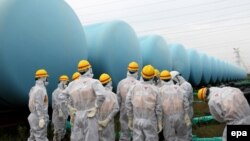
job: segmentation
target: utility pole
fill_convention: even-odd
[[[239,48],[233,48],[235,57],[235,62],[237,66],[241,67],[241,63],[239,51]]]
[[[247,67],[243,60],[241,59],[239,51],[239,48],[233,48],[235,57],[235,61],[236,65],[243,68],[248,72],[249,72]]]

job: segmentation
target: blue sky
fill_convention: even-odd
[[[168,43],[182,43],[187,48],[196,48],[198,51],[207,53],[209,55],[228,62],[235,63],[235,57],[233,52],[233,48],[239,48],[242,61],[250,73],[250,46],[249,48],[250,40],[250,0],[90,0],[65,0],[74,10],[82,23],[86,25],[101,22],[120,19],[125,21],[130,24],[139,36],[154,34],[162,35]]]

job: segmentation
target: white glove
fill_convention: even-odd
[[[64,115],[61,109],[58,110],[59,114],[58,116],[60,117],[64,117]]]
[[[133,130],[133,119],[131,118],[129,118],[128,123],[128,128],[131,130]]]
[[[160,133],[161,132],[163,128],[162,121],[158,121],[158,129],[157,133]]]
[[[98,131],[102,131],[103,129],[103,127],[99,125],[98,130]]]
[[[74,123],[75,115],[71,115],[70,118],[70,123],[73,128]]]
[[[68,105],[69,113],[72,117],[76,112],[78,110],[72,107],[73,106]]]
[[[89,117],[94,117],[96,115],[97,109],[98,108],[94,107],[86,111],[88,112],[87,115]]]
[[[191,121],[187,113],[186,115],[185,113],[184,120],[187,127],[191,126]]]
[[[110,120],[107,118],[106,119],[102,121],[98,121],[98,124],[103,127],[106,127],[108,124]]]
[[[44,127],[45,123],[44,119],[42,117],[39,121],[39,127],[42,128]]]

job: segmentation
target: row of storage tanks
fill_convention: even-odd
[[[1,66],[0,73],[1,82],[0,89],[0,105],[13,106],[26,105],[28,100],[28,94],[30,89],[34,84],[34,74],[37,69],[44,68],[49,72],[49,83],[48,89],[49,97],[57,86],[58,78],[61,74],[66,74],[70,76],[77,70],[77,62],[82,59],[87,59],[91,62],[96,79],[103,73],[109,73],[112,77],[112,79],[115,89],[118,82],[122,79],[126,77],[127,67],[128,63],[132,61],[138,62],[141,69],[143,65],[151,64],[158,69],[176,70],[181,72],[183,76],[195,86],[244,79],[246,76],[246,71],[234,65],[203,53],[191,48],[186,48],[180,44],[168,44],[162,36],[156,35],[150,35],[138,38],[131,26],[123,21],[114,21],[90,25],[82,26],[78,18],[70,7],[62,0],[0,0],[0,62]]]

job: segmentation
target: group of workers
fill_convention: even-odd
[[[52,109],[53,107],[52,121],[54,129],[54,134],[53,141],[59,141],[64,138],[66,131],[66,123],[69,115],[71,126],[71,135],[70,139],[73,141],[115,141],[114,118],[117,113],[120,112],[120,122],[121,132],[119,141],[129,141],[133,138],[133,141],[159,141],[158,135],[163,129],[163,133],[165,141],[192,141],[192,131],[191,120],[193,116],[193,109],[192,105],[193,99],[193,90],[191,85],[183,78],[179,72],[164,70],[160,72],[151,65],[147,65],[142,68],[140,81],[138,80],[139,66],[135,61],[128,64],[127,73],[127,77],[118,83],[116,94],[112,92],[112,79],[109,74],[103,73],[99,78],[99,80],[93,79],[93,74],[91,64],[86,60],[81,60],[78,64],[78,71],[72,75],[72,80],[69,84],[69,78],[65,75],[60,76],[57,89],[52,94]],[[214,116],[216,120],[230,124],[250,124],[250,109],[248,104],[242,93],[239,89],[228,87],[223,88],[201,88],[198,93],[198,98],[205,101],[209,101],[210,112]],[[45,86],[48,85],[48,74],[46,70],[41,69],[36,72],[35,77],[36,83],[31,89],[29,95],[29,108],[31,113],[28,118],[30,126],[30,136],[27,141],[47,141],[47,127],[49,118],[48,113],[48,98]]]

